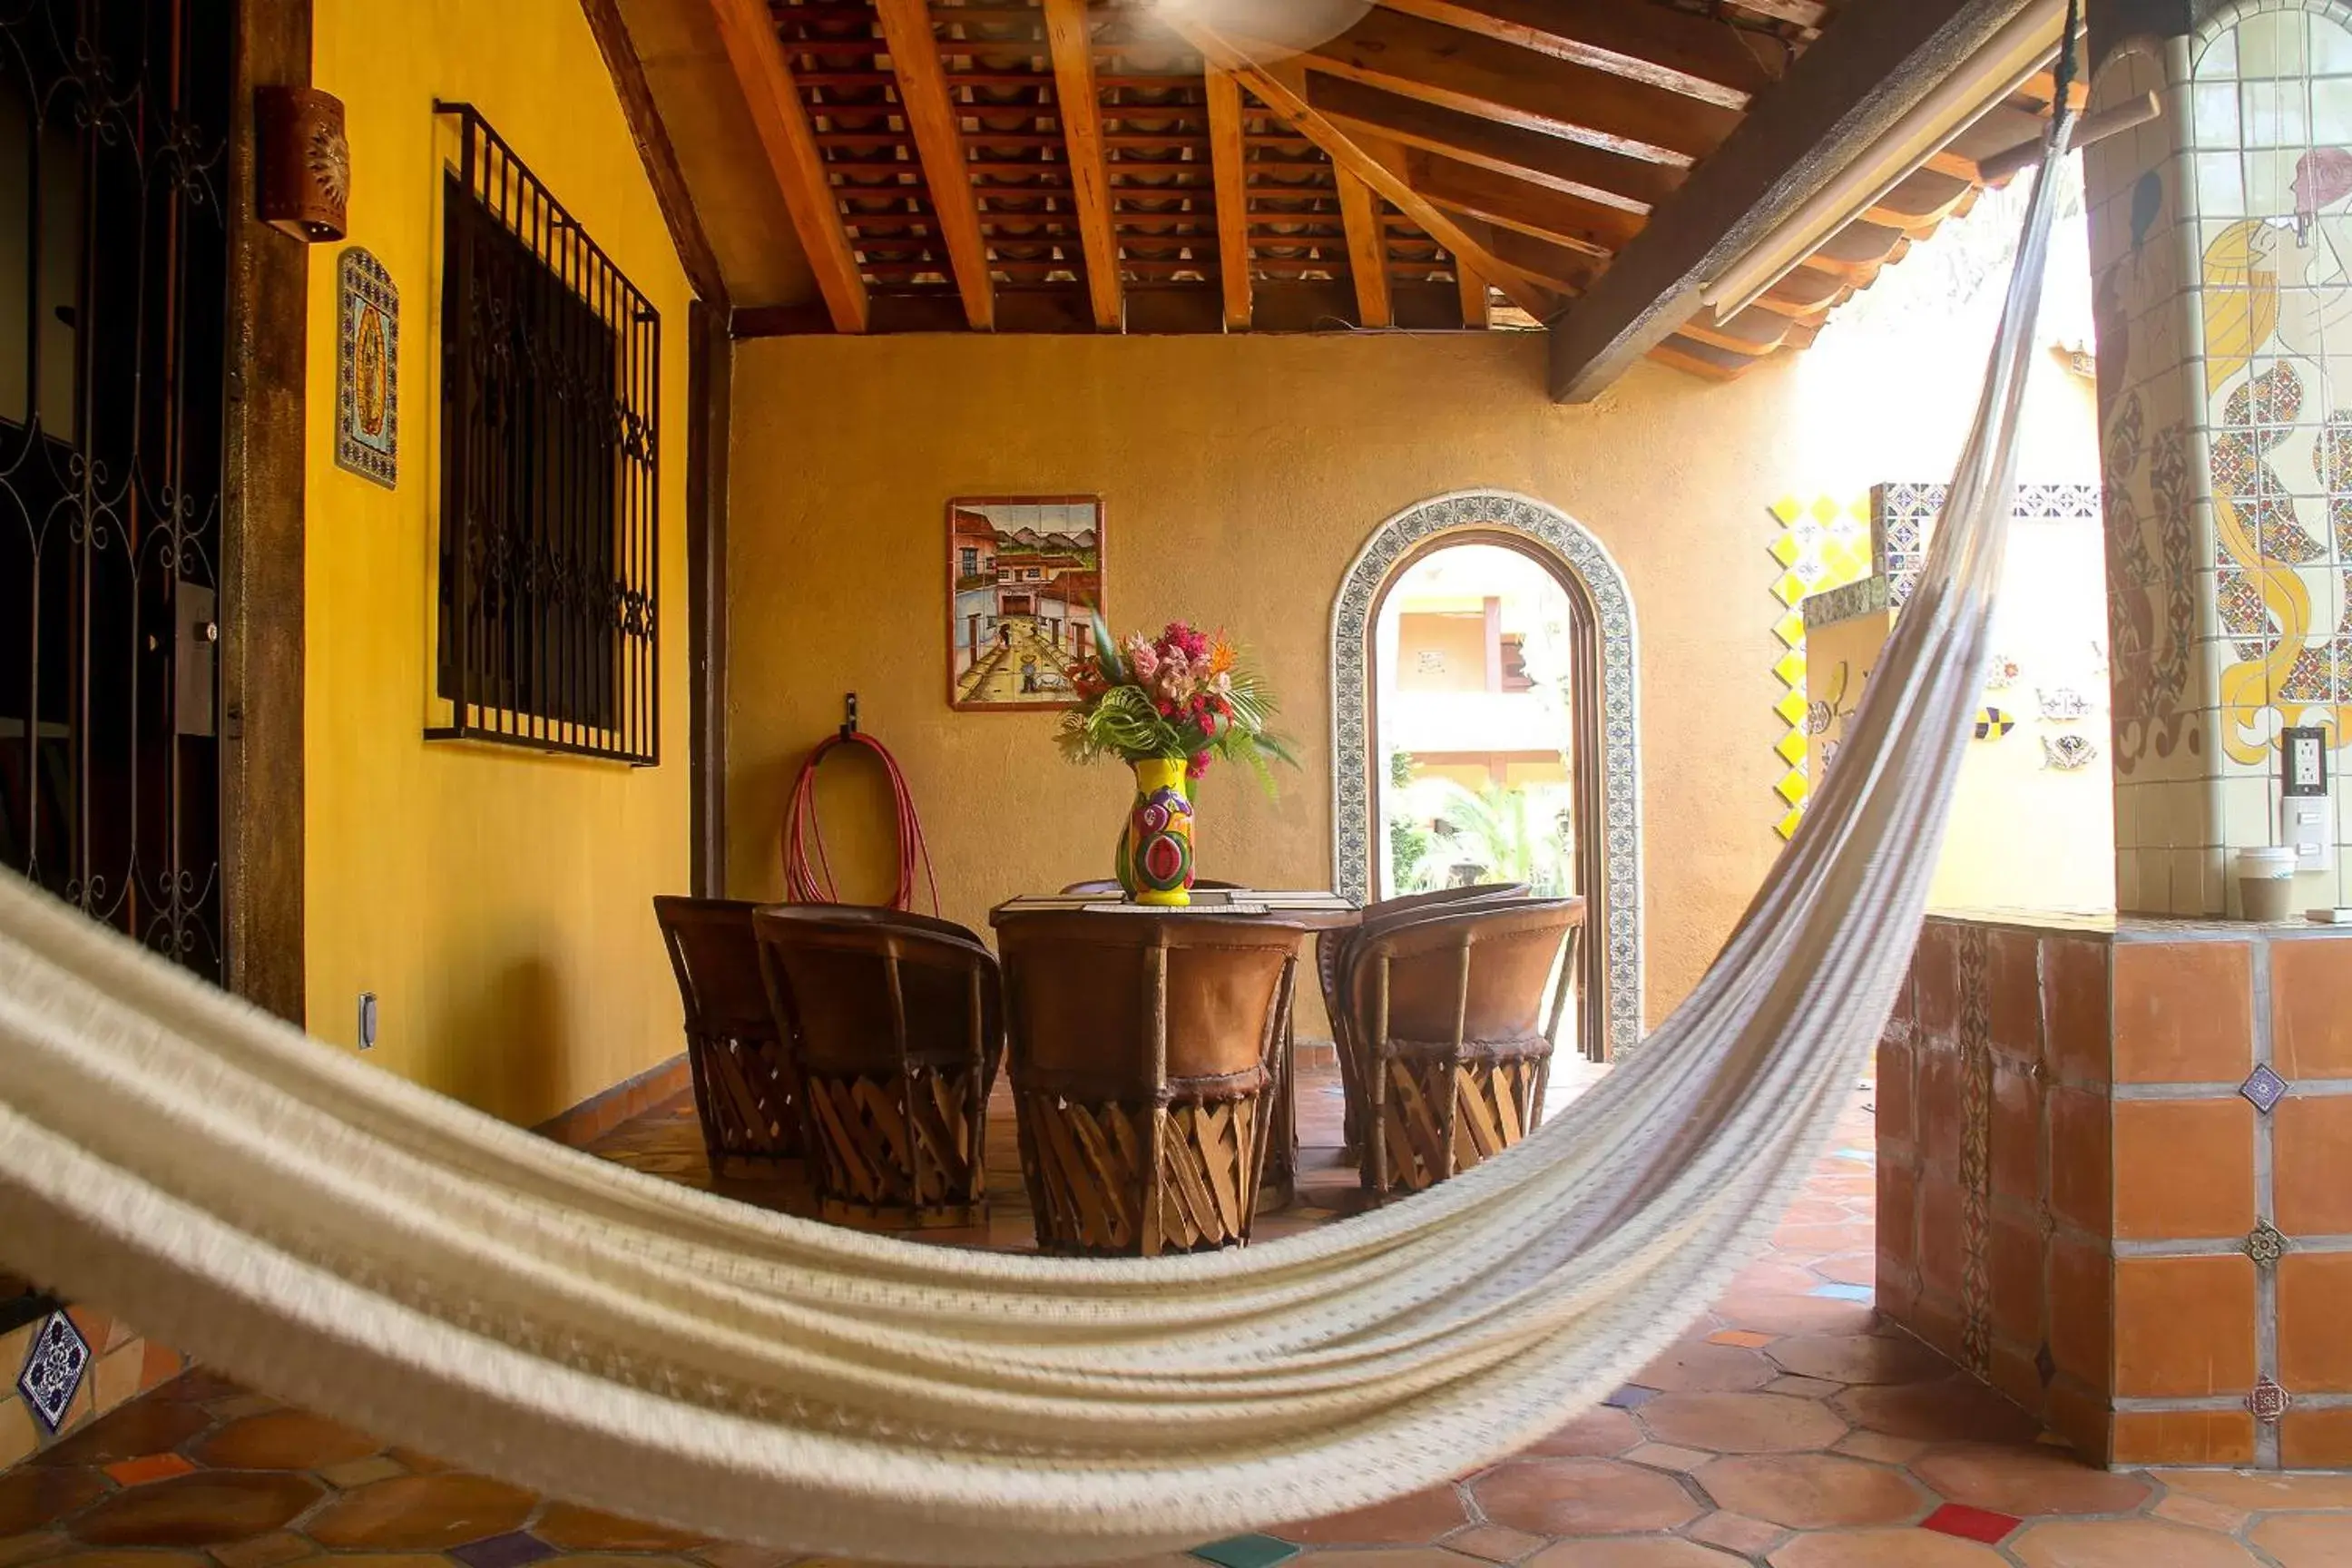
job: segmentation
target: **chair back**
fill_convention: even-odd
[[[1013,1081],[1020,1119],[1023,1162],[1043,1246],[1052,1251],[1126,1254],[1204,1249],[1246,1242],[1273,1129],[1267,1090],[1278,1079],[1277,1045],[1286,1039],[1297,958],[1307,933],[1295,927],[1248,917],[1117,915],[1069,913],[1030,914],[999,927],[1006,973]]]
[[[1376,901],[1365,907],[1358,925],[1318,931],[1315,950],[1318,976],[1341,1073],[1344,1101],[1344,1143],[1350,1152],[1362,1148],[1367,1098],[1360,1045],[1349,1037],[1341,984],[1349,952],[1366,929],[1379,929],[1400,918],[1434,908],[1511,901],[1532,896],[1524,883],[1490,883],[1437,889]]]
[[[1573,963],[1572,939],[1581,929],[1586,905],[1581,898],[1526,899],[1408,909],[1365,926],[1350,948],[1340,984],[1369,1090],[1367,1184],[1383,1194],[1398,1184],[1413,1191],[1448,1177],[1518,1142],[1539,1120],[1551,1049],[1545,1016],[1555,963]]]
[[[821,1215],[838,1222],[882,1226],[963,1226],[985,1220],[985,1105],[1002,1054],[1003,1021],[1000,972],[995,959],[973,933],[953,923],[893,910],[835,905],[782,905],[758,909],[752,923],[768,994],[804,1088],[803,1122]]]
[[[799,1089],[763,984],[752,925],[753,904],[736,900],[666,896],[655,898],[654,908],[680,990],[692,1085],[707,1152],[715,1175],[726,1158],[780,1159],[800,1152]]]

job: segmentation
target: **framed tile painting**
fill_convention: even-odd
[[[1076,705],[1070,668],[1093,652],[1093,623],[1102,605],[1103,506],[1099,496],[1025,498],[961,498],[947,506],[950,707],[962,711],[1013,711],[1062,709]]]

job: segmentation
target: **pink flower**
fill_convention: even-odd
[[[1198,778],[1204,774],[1212,762],[1211,753],[1206,751],[1202,751],[1192,755],[1188,763],[1186,772],[1188,778]]]
[[[1154,647],[1139,636],[1130,637],[1123,647],[1130,668],[1139,683],[1150,683],[1160,668],[1160,657]]]

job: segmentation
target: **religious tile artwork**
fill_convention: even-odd
[[[399,291],[380,259],[356,245],[342,251],[338,265],[339,319],[335,460],[339,466],[390,489],[397,486]]]
[[[1871,513],[1869,498],[1821,495],[1808,500],[1790,495],[1769,508],[1777,529],[1767,549],[1778,571],[1769,589],[1781,608],[1773,624],[1778,650],[1772,672],[1781,689],[1773,709],[1781,724],[1773,747],[1781,771],[1775,781],[1776,831],[1783,840],[1794,835],[1813,782],[1808,775],[1806,626],[1842,617],[1814,605],[1825,595],[1867,592],[1855,588],[1871,575]]]
[[[2190,121],[2202,329],[2202,398],[2209,432],[2214,537],[2210,553],[2220,626],[2218,740],[2223,757],[2242,770],[2267,768],[2276,732],[2286,725],[2329,724],[2342,736],[2352,710],[2352,9],[2320,0],[2218,13],[2191,43]]]
[[[950,699],[952,709],[965,711],[1058,710],[1075,705],[1072,668],[1094,652],[1095,622],[1102,616],[1103,504],[1098,497],[961,498],[947,503]]]

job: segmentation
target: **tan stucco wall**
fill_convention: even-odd
[[[737,366],[731,538],[730,890],[772,897],[782,886],[775,829],[802,755],[838,722],[842,692],[858,690],[865,723],[904,763],[932,841],[947,915],[977,925],[999,899],[1107,872],[1129,782],[1114,768],[1072,768],[1052,750],[1052,716],[950,713],[945,705],[944,501],[955,494],[1100,493],[1106,500],[1106,602],[1116,626],[1155,626],[1179,615],[1224,626],[1261,656],[1307,758],[1274,804],[1229,769],[1202,782],[1202,874],[1266,885],[1327,885],[1331,876],[1328,648],[1333,599],[1350,558],[1384,518],[1435,493],[1475,486],[1524,491],[1564,510],[1598,535],[1625,570],[1641,622],[1652,1016],[1686,993],[1775,855],[1767,501],[1801,480],[1787,372],[1773,367],[1727,387],[1642,366],[1595,407],[1561,408],[1545,399],[1540,340],[1498,334],[1454,337],[778,339],[740,344]],[[819,798],[845,897],[887,892],[887,847],[876,843],[877,782],[848,769]]]

